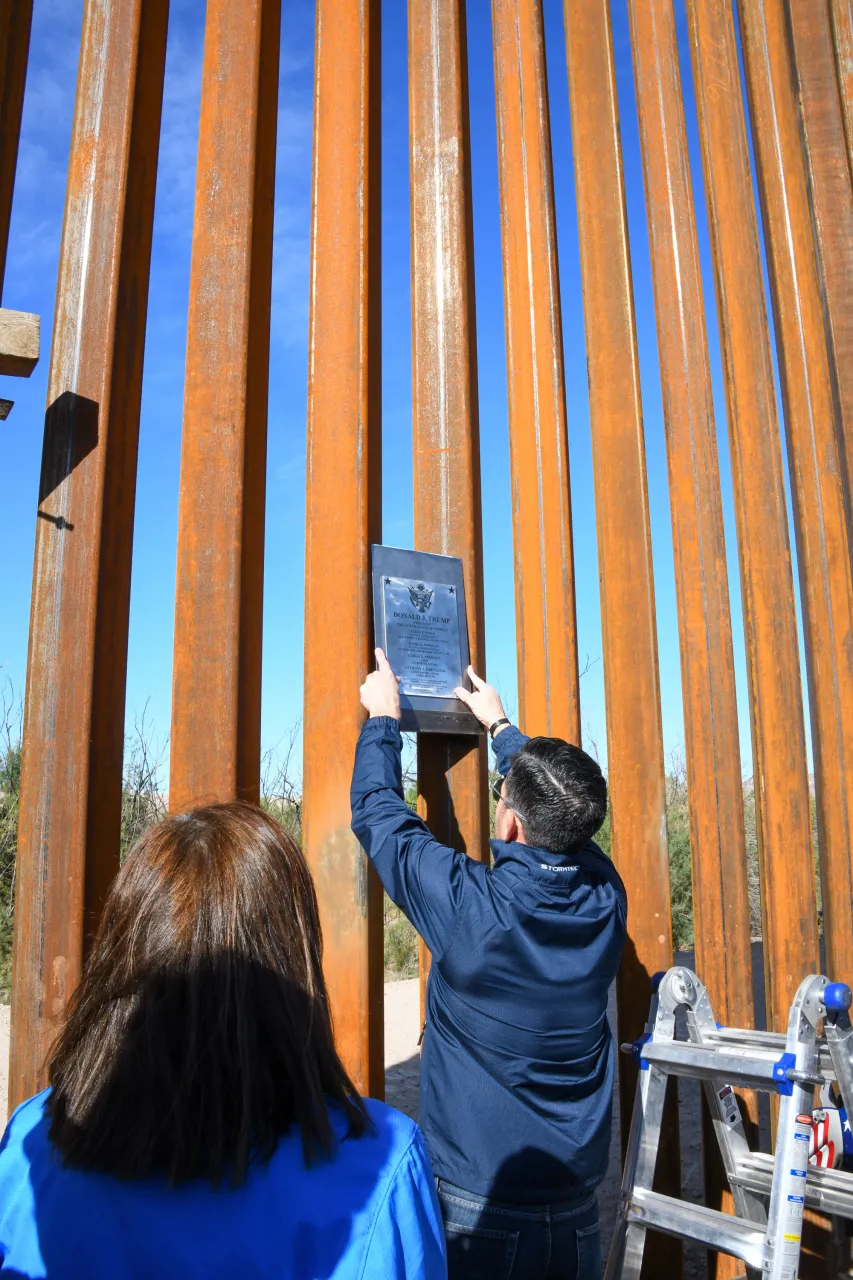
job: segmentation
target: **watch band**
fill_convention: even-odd
[[[496,730],[504,725],[510,725],[512,721],[507,717],[502,717],[491,724],[488,731],[491,738],[493,739]]]

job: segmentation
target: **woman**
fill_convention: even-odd
[[[50,1088],[23,1104],[12,1116],[0,1149],[0,1276],[119,1280],[125,1277],[347,1279],[445,1276],[444,1239],[429,1163],[416,1125],[383,1104],[359,1098],[336,1053],[323,977],[317,903],[309,870],[296,844],[276,822],[252,805],[215,805],[168,819],[142,836],[112,885],[88,963],[49,1063]]]

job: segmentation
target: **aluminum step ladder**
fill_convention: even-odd
[[[649,1229],[706,1244],[708,1248],[736,1256],[745,1262],[748,1280],[798,1280],[803,1213],[806,1206],[853,1220],[853,1174],[808,1165],[814,1090],[834,1080],[848,1115],[853,1115],[853,1028],[848,1014],[853,998],[850,988],[814,974],[802,981],[791,1008],[786,1035],[718,1027],[704,985],[690,969],[675,967],[656,979],[648,1024],[639,1040],[621,1049],[633,1055],[640,1068],[622,1185],[621,1201],[604,1280],[639,1280],[646,1234]],[[734,1216],[657,1193],[652,1188],[668,1076],[697,1079],[702,1082],[734,1202]],[[780,1097],[775,1157],[750,1151],[733,1087],[777,1093]]]

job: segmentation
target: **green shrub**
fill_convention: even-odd
[[[10,995],[14,892],[21,765],[20,717],[6,692],[0,731],[0,1003],[8,1001]],[[666,780],[666,812],[673,936],[675,949],[693,946],[694,932],[690,834],[687,783],[684,763],[675,758]],[[122,790],[121,857],[148,826],[165,816],[166,804],[159,787],[164,750],[152,751],[144,712],[126,743]],[[292,780],[290,764],[296,736],[293,732],[283,760],[272,766],[272,753],[265,757],[262,807],[278,819],[300,844],[302,839],[302,804],[297,781]],[[384,973],[388,980],[411,978],[418,975],[418,934],[386,894],[384,916]],[[747,781],[743,793],[750,923],[753,939],[761,936],[758,848],[754,790]],[[816,805],[812,796],[811,809],[813,850],[818,910],[821,905]],[[611,816],[609,811],[595,839],[607,856],[612,856]],[[411,771],[404,778],[406,802],[415,810],[418,790]],[[496,800],[489,792],[490,820],[493,828]],[[490,783],[499,776],[492,770]],[[624,853],[630,863],[630,850]]]
[[[0,836],[0,1003],[8,1003],[11,991],[11,961],[12,955],[14,888],[18,827],[18,809],[21,767],[21,746],[8,743],[0,748]]]
[[[611,821],[611,816],[609,804],[604,822],[599,830],[593,837],[594,841],[598,845],[608,858],[612,858]]]
[[[667,776],[667,841],[668,845],[673,941],[676,950],[691,947],[693,943],[693,908],[690,840],[686,780],[683,769],[676,763],[671,774]],[[611,813],[609,806],[605,820],[594,839],[606,856],[612,857]]]
[[[694,924],[690,840],[688,819],[686,812],[668,821],[668,843],[673,942],[675,951],[692,947],[694,943]]]
[[[384,893],[384,964],[386,980],[398,980],[416,977],[419,971],[419,938],[414,928],[397,906]]]
[[[384,954],[385,976],[387,980],[399,980],[417,977],[419,970],[419,956],[418,935],[407,919],[402,916],[385,927],[384,940]]]
[[[262,796],[260,803],[261,808],[282,825],[300,847],[302,843],[302,810],[301,801],[290,799]]]

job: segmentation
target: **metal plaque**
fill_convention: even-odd
[[[480,734],[482,727],[453,691],[458,687],[470,688],[466,673],[469,660],[468,637],[462,564],[458,558],[374,545],[372,555],[375,638],[401,682],[401,729],[452,734]]]
[[[392,668],[401,679],[401,694],[433,697],[453,697],[455,688],[461,685],[462,675],[457,609],[458,599],[455,586],[387,576],[382,578],[385,621],[385,651]]]

